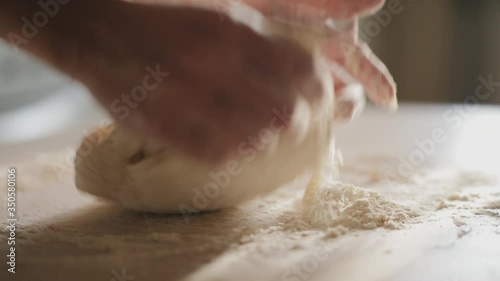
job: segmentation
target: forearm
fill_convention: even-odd
[[[79,46],[82,40],[81,35],[90,31],[85,31],[87,23],[98,20],[102,16],[99,7],[105,7],[110,0],[0,0],[0,37],[7,41],[14,48],[19,49],[23,49],[42,59],[65,72],[71,71],[71,61],[67,62],[64,58],[67,54],[72,52],[73,47]]]

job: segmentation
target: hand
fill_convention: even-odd
[[[358,39],[358,19],[374,13],[382,7],[386,0],[253,0],[241,0],[269,17],[280,17],[292,22],[299,22],[306,25],[312,24],[316,26],[321,25],[328,19],[343,22],[343,30],[330,29],[332,37],[326,39],[323,45],[324,55],[330,60],[331,70],[334,79],[336,100],[335,105],[335,119],[340,120],[349,120],[355,118],[363,109],[365,102],[365,94],[376,104],[394,111],[397,106],[396,87],[392,77],[383,63],[375,56],[367,45]],[[230,5],[234,4],[240,0],[182,0],[182,4],[215,8],[219,13],[229,9]],[[166,3],[170,0],[134,0],[140,2]]]
[[[363,109],[365,102],[364,91],[375,104],[391,109],[397,108],[396,87],[392,77],[383,63],[373,54],[368,46],[358,39],[358,28],[357,19],[374,13],[383,6],[385,0],[272,0],[242,0],[258,9],[268,16],[284,17],[291,21],[299,21],[307,24],[311,22],[315,23],[322,22],[329,18],[337,21],[343,21],[345,30],[332,30],[332,37],[325,40],[323,48],[325,56],[331,61],[331,69],[335,84],[336,106],[335,114],[338,120],[352,119]],[[193,0],[202,2],[208,0]]]
[[[90,16],[85,23],[77,27],[71,26],[67,34],[59,34],[58,42],[68,42],[65,38],[72,35],[74,40],[58,46],[62,68],[85,84],[105,108],[122,124],[147,135],[166,140],[182,148],[188,153],[200,158],[212,161],[219,161],[235,150],[237,146],[249,137],[258,135],[259,130],[270,125],[276,110],[292,114],[297,92],[308,92],[312,98],[319,98],[322,92],[314,75],[311,56],[300,48],[283,40],[264,38],[246,27],[227,20],[221,21],[217,13],[199,9],[166,7],[117,2],[112,5],[102,5],[99,14]],[[146,89],[145,98],[135,99],[133,94],[139,87]],[[71,62],[67,67],[64,62]]]

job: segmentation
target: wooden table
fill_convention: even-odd
[[[294,280],[397,281],[499,281],[500,274],[500,108],[426,105],[403,105],[398,113],[390,115],[369,107],[360,119],[349,125],[336,125],[336,143],[344,155],[343,180],[377,191],[390,199],[420,210],[423,215],[400,230],[378,229],[352,231],[344,235],[327,239],[321,229],[295,231],[281,229],[283,214],[293,209],[294,202],[300,199],[303,188],[301,184],[290,185],[269,196],[232,209],[191,216],[188,223],[183,216],[154,215],[130,212],[77,192],[72,182],[71,151],[80,137],[77,131],[39,142],[0,147],[1,165],[17,168],[18,184],[17,192],[16,275],[6,272],[8,228],[1,227],[0,251],[3,263],[0,280],[186,280]],[[0,195],[1,222],[6,225],[6,188]],[[4,187],[6,168],[1,169],[0,178]],[[316,254],[319,250],[327,252],[320,259]]]

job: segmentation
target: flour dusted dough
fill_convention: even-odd
[[[320,169],[325,156],[329,155],[331,134],[330,129],[333,117],[333,84],[331,76],[319,50],[319,44],[315,44],[317,35],[300,27],[293,27],[285,23],[267,21],[261,18],[257,21],[254,16],[250,22],[261,24],[252,28],[260,28],[263,33],[287,37],[312,53],[315,60],[316,71],[327,91],[326,108],[312,109],[307,100],[299,95],[296,112],[291,123],[302,124],[303,133],[300,138],[285,132],[276,138],[272,151],[258,152],[254,160],[248,161],[248,156],[242,156],[230,165],[241,173],[227,177],[229,168],[225,165],[213,166],[190,157],[177,148],[167,144],[156,144],[122,128],[113,126],[101,129],[85,140],[77,153],[76,164],[76,185],[78,189],[97,196],[117,201],[127,208],[143,211],[173,213],[196,212],[230,207],[245,201],[270,192],[308,172],[315,173]],[[89,145],[92,139],[100,139],[100,143]],[[84,154],[84,150],[91,146],[91,151]]]

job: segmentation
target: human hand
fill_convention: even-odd
[[[229,20],[221,21],[215,12],[198,9],[144,5],[123,2],[101,8],[101,14],[88,19],[97,28],[92,30],[82,25],[75,33],[81,37],[73,40],[80,45],[61,46],[62,59],[71,62],[72,67],[67,71],[86,85],[100,102],[118,122],[140,133],[170,142],[196,157],[211,161],[220,161],[236,150],[239,144],[250,137],[257,136],[259,131],[276,118],[276,111],[292,115],[297,93],[307,93],[306,98],[321,99],[323,89],[314,74],[312,56],[297,46],[281,39],[266,38],[257,34],[249,28]],[[134,99],[134,92],[137,86],[147,89],[144,99]],[[283,129],[287,129],[289,122],[282,122]]]
[[[365,103],[364,93],[376,104],[394,110],[397,106],[396,87],[392,77],[383,63],[375,56],[367,45],[358,39],[358,19],[374,13],[383,6],[385,0],[272,0],[245,0],[243,1],[258,9],[267,16],[284,18],[292,22],[315,25],[324,24],[327,19],[331,19],[340,25],[335,26],[329,25],[331,35],[323,41],[323,53],[330,60],[331,70],[334,79],[336,100],[335,107],[335,119],[348,120],[356,117],[363,108]]]

